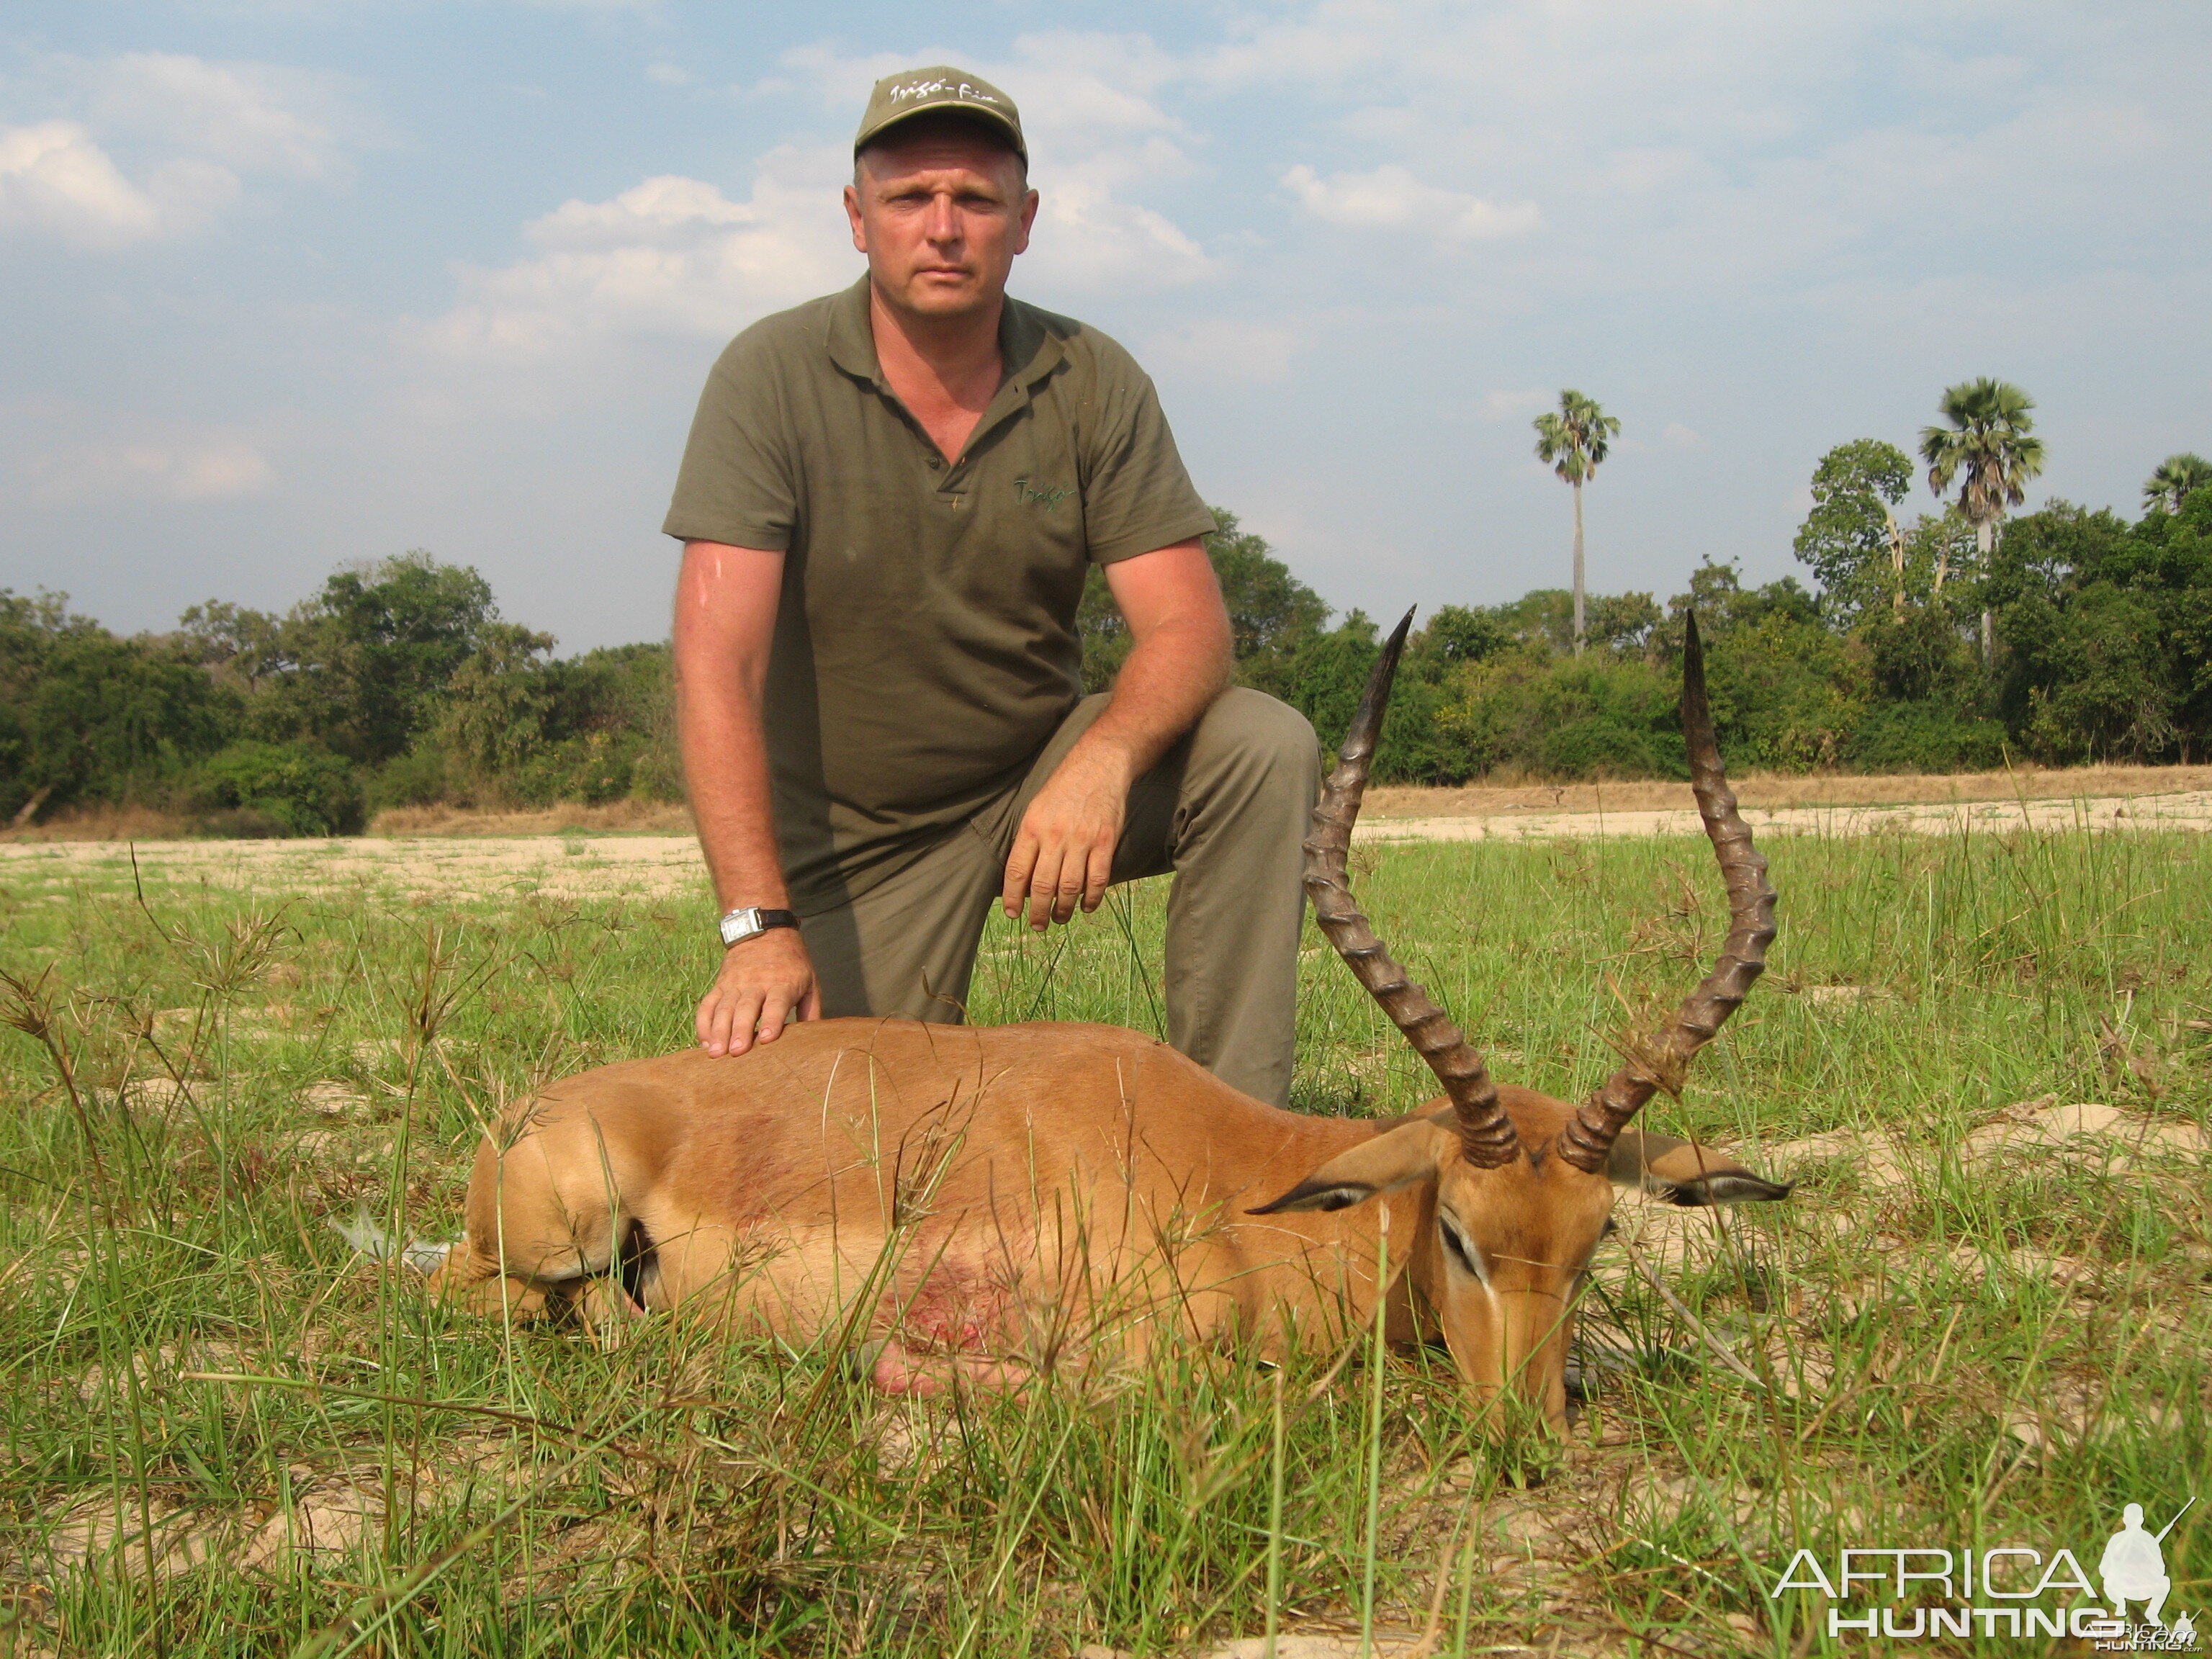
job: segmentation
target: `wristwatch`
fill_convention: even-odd
[[[795,913],[788,909],[744,907],[731,910],[720,919],[719,932],[725,946],[731,946],[772,928],[796,928],[800,924]]]

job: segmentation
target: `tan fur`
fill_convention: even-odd
[[[1565,1312],[1611,1205],[1612,1187],[1553,1158],[1482,1170],[1459,1159],[1456,1138],[1426,1115],[1386,1125],[1289,1114],[1243,1096],[1165,1045],[1114,1027],[1040,1024],[983,1029],[848,1018],[804,1024],[741,1057],[713,1059],[696,1050],[605,1067],[553,1085],[480,1145],[467,1198],[465,1238],[437,1275],[437,1289],[492,1316],[567,1305],[601,1317],[628,1304],[627,1281],[646,1310],[867,1352],[883,1386],[926,1390],[955,1375],[1001,1385],[1041,1366],[1139,1356],[1164,1327],[1206,1342],[1244,1335],[1263,1352],[1341,1340],[1372,1320],[1381,1213],[1389,1214],[1394,1340],[1443,1333],[1480,1398],[1509,1387],[1555,1423],[1564,1419]],[[1348,1209],[1248,1214],[1334,1170],[1374,1189]],[[1437,1243],[1441,1202],[1486,1252],[1489,1286],[1462,1285]],[[1528,1146],[1546,1146],[1569,1110],[1562,1103],[1510,1087],[1500,1091]]]

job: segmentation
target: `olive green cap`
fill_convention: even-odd
[[[933,65],[902,71],[879,80],[875,84],[854,141],[854,155],[896,125],[924,112],[948,112],[978,118],[1007,140],[1026,166],[1029,158],[1018,109],[1011,97],[981,78],[949,65]]]

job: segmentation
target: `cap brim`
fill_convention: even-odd
[[[987,128],[996,137],[1005,140],[1026,165],[1030,157],[1020,130],[1005,116],[974,103],[947,102],[925,104],[901,110],[856,137],[854,149],[855,157],[868,146],[902,126],[926,116],[947,116],[968,120]]]

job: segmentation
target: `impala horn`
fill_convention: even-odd
[[[1722,766],[1707,698],[1702,648],[1694,612],[1686,615],[1680,714],[1696,801],[1729,893],[1731,927],[1715,967],[1666,1025],[1583,1103],[1557,1139],[1562,1159],[1592,1175],[1604,1172],[1613,1145],[1629,1120],[1661,1089],[1676,1093],[1691,1060],[1717,1032],[1764,970],[1766,949],[1775,936],[1775,893]]]
[[[1455,1109],[1465,1158],[1483,1167],[1499,1167],[1520,1156],[1519,1139],[1481,1058],[1444,1012],[1392,957],[1352,896],[1346,873],[1347,853],[1396,669],[1414,613],[1409,610],[1384,645],[1313,815],[1311,834],[1304,842],[1304,884],[1322,933],[1440,1080]]]

